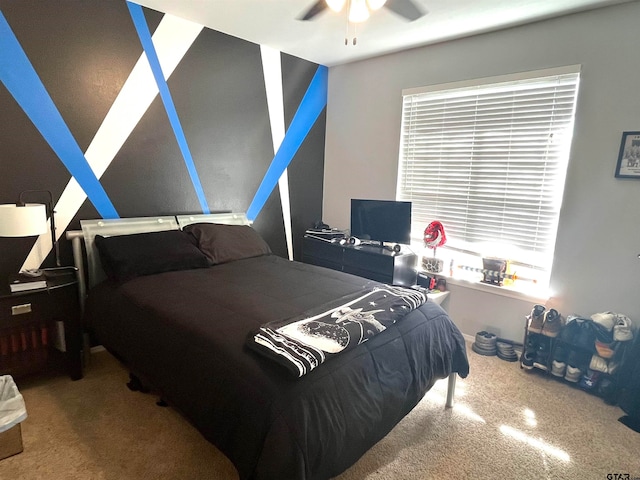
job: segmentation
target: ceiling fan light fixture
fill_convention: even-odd
[[[383,7],[386,2],[386,0],[366,0],[366,4],[367,3],[370,10],[375,11]]]
[[[369,11],[367,7],[367,0],[350,0],[350,6],[349,11],[348,18],[351,23],[360,23],[366,21],[369,17]]]
[[[332,11],[336,12],[340,12],[343,8],[346,2],[346,0],[325,0],[327,5]]]

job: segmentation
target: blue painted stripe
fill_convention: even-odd
[[[0,10],[0,80],[11,94],[83,190],[98,212],[104,218],[118,218],[118,214],[105,191],[87,161],[84,155],[36,72],[19,43],[4,16]]]
[[[204,192],[182,127],[165,78],[163,73],[153,41],[141,6],[137,4],[127,1],[127,5],[129,9],[135,27],[146,55],[159,90],[159,92],[185,162],[189,174],[201,206],[203,213],[210,213]]]
[[[277,184],[279,178],[290,163],[320,114],[326,105],[327,101],[328,67],[320,65],[317,70],[303,98],[284,138],[261,183],[247,212],[247,218],[253,222],[258,215]]]

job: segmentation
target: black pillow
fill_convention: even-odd
[[[184,231],[190,233],[196,239],[198,247],[206,256],[212,265],[220,264],[242,259],[271,254],[271,250],[265,241],[252,227],[245,225],[234,225],[203,223],[196,223],[184,227]]]
[[[207,258],[197,247],[191,236],[179,230],[164,231],[106,237],[96,235],[95,240],[103,268],[109,278],[122,281],[144,275],[149,275],[163,272],[208,267],[209,263]]]

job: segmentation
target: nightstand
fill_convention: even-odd
[[[0,374],[9,374],[16,378],[42,370],[57,358],[61,360],[71,379],[76,380],[82,378],[82,341],[78,287],[75,271],[48,277],[46,288],[11,293],[7,284],[0,285]],[[63,326],[64,352],[59,351],[53,347],[55,341]]]

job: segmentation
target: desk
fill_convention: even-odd
[[[417,280],[417,255],[410,251],[405,247],[398,253],[388,249],[375,246],[359,246],[343,245],[305,235],[303,242],[303,262],[321,266],[356,275],[386,284],[409,286],[415,285]]]

